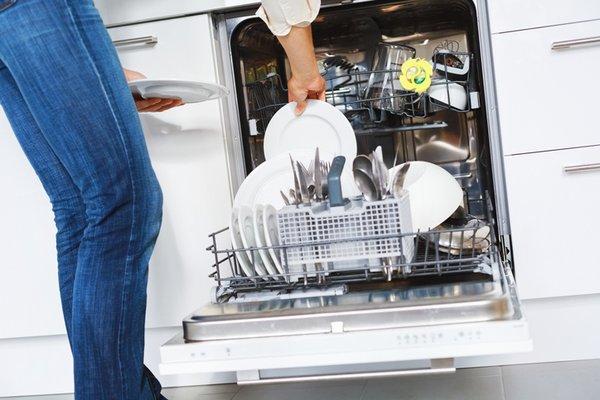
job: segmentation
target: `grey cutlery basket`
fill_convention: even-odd
[[[329,271],[338,271],[371,266],[380,268],[388,260],[392,263],[409,263],[414,258],[415,236],[405,234],[413,232],[412,226],[409,195],[406,191],[400,199],[392,198],[379,201],[368,202],[361,198],[351,199],[341,206],[332,207],[328,201],[311,206],[289,206],[279,210],[277,218],[280,242],[287,249],[282,255],[290,269],[291,274],[322,270]]]

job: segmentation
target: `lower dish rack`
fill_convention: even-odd
[[[283,293],[300,289],[324,289],[352,283],[369,282],[374,283],[428,276],[438,276],[472,272],[491,273],[492,260],[496,250],[494,245],[492,223],[478,220],[476,225],[451,228],[441,228],[425,232],[398,232],[381,234],[373,233],[339,239],[311,241],[300,244],[280,244],[272,246],[241,248],[222,247],[221,244],[228,242],[229,228],[222,229],[209,235],[212,244],[206,249],[214,255],[213,270],[209,276],[218,282],[213,300],[218,303],[229,301],[242,293],[269,291]],[[315,248],[334,247],[370,248],[375,243],[410,243],[410,256],[365,258],[363,262],[356,262],[349,265],[338,265],[334,268],[321,268],[304,264],[300,266],[290,264],[289,253],[303,251],[307,254],[314,254]],[[253,274],[246,274],[235,255],[242,252],[248,256],[253,267],[261,252],[280,254],[281,270],[279,274],[261,274],[254,267]]]

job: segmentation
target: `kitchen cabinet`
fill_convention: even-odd
[[[597,113],[598,86],[594,74],[594,66],[600,64],[600,20],[587,22],[497,35],[493,35],[493,47],[503,150],[506,155],[600,144],[600,136],[596,125],[591,121]],[[584,45],[576,41],[588,38],[588,44]]]
[[[59,296],[55,242],[54,238],[55,230],[50,203],[40,182],[21,149],[4,114],[0,108],[0,179],[1,194],[0,199],[0,219],[2,228],[0,232],[0,321],[0,339],[61,334],[65,332]]]
[[[529,29],[539,27],[585,21],[596,19],[600,19],[600,2],[587,0],[574,0],[570,1],[556,0],[488,0],[490,11],[490,21],[492,33]]]
[[[101,13],[107,25],[123,24],[159,19],[178,17],[200,13],[205,13],[212,10],[221,10],[229,8],[246,6],[260,3],[260,1],[254,0],[181,0],[174,1],[153,0],[96,0],[94,3]]]
[[[527,299],[600,293],[600,262],[594,253],[600,239],[600,232],[597,227],[600,201],[600,146],[506,157],[505,165],[516,275],[521,297]]]
[[[209,268],[213,261],[206,249],[209,233],[228,224],[231,200],[219,101],[211,101],[189,105],[158,114],[145,114],[141,116],[152,161],[164,192],[164,221],[150,268],[147,327],[180,326],[182,317],[200,304],[209,302],[212,283],[208,278]],[[113,40],[121,40],[154,37],[156,43],[147,44],[143,39],[137,43],[117,47],[124,67],[142,72],[149,77],[163,79],[175,78],[215,83],[216,77],[210,17],[204,15],[110,29]]]

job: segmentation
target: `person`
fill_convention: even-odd
[[[143,364],[144,328],[148,263],[161,223],[162,193],[150,162],[136,108],[112,43],[92,0],[0,0],[0,101],[21,146],[40,179],[52,204],[57,230],[56,238],[59,284],[64,318],[73,356],[76,399],[112,400],[159,399],[160,384]],[[137,107],[143,111],[161,111],[180,104],[176,99],[138,99]],[[131,71],[126,71],[131,79],[142,77]]]
[[[297,102],[296,115],[302,114],[306,108],[308,99],[314,99],[325,100],[326,82],[319,72],[313,43],[311,23],[315,20],[319,12],[321,4],[320,0],[264,0],[256,15],[264,21],[282,45],[288,58],[292,75],[288,81],[288,96],[290,102]]]
[[[182,104],[177,99],[133,99],[126,80],[144,77],[133,71],[122,70],[114,47],[92,0],[0,0],[0,101],[21,146],[47,193],[55,216],[59,287],[66,329],[73,356],[75,395],[76,400],[163,400],[160,383],[143,363],[146,294],[149,260],[160,229],[162,212],[162,193],[151,164],[137,111],[163,111]],[[296,1],[264,0],[260,13],[275,30],[291,61],[290,101],[298,101],[298,111],[302,112],[308,98],[324,98],[324,84],[317,68],[309,25],[316,15],[321,2],[309,0],[303,9],[295,6]]]

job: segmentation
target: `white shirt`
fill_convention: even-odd
[[[290,31],[293,26],[305,27],[311,24],[317,16],[321,5],[321,0],[262,0],[262,5],[257,12],[256,15],[261,18],[275,35],[280,36],[286,36]]]

